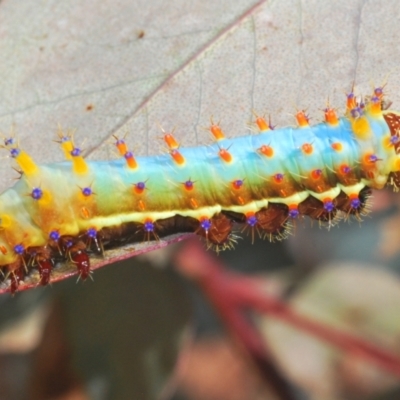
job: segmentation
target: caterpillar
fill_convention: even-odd
[[[210,130],[215,142],[208,146],[182,148],[172,133],[162,132],[169,153],[147,157],[135,157],[124,139],[114,136],[119,158],[111,161],[90,161],[85,159],[80,148],[75,145],[71,132],[58,131],[58,142],[67,160],[58,163],[39,165],[20,146],[14,136],[5,137],[3,147],[18,164],[20,176],[16,184],[0,194],[0,253],[1,287],[6,287],[13,293],[17,291],[20,283],[33,271],[39,272],[39,284],[46,285],[50,282],[53,269],[59,264],[68,263],[75,265],[80,278],[84,280],[91,276],[90,261],[107,249],[124,244],[155,240],[173,233],[193,232],[203,237],[209,245],[221,250],[231,247],[235,240],[234,226],[238,224],[271,240],[280,240],[286,236],[291,222],[307,216],[331,227],[341,217],[359,217],[364,214],[371,189],[381,189],[388,184],[397,189],[400,185],[400,166],[399,145],[400,112],[390,111],[382,87],[376,87],[371,96],[361,99],[351,91],[347,96],[345,115],[339,118],[335,109],[327,105],[324,111],[324,121],[311,127],[305,110],[299,110],[295,116],[299,126],[276,129],[264,117],[256,116],[257,134],[228,139],[219,124],[211,123]]]

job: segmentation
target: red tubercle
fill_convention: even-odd
[[[6,255],[8,251],[7,252],[7,248],[3,245],[0,245],[0,252],[4,255]]]
[[[234,189],[237,190],[241,189],[244,183],[244,179],[237,179],[231,182],[231,183]]]
[[[317,180],[321,178],[322,174],[322,170],[320,169],[315,169],[313,170],[312,170],[310,175],[313,180]]]
[[[363,163],[368,166],[374,166],[377,161],[381,161],[380,160],[375,154],[371,153],[365,153],[363,157]]]
[[[344,175],[348,174],[351,170],[350,166],[346,164],[342,164],[341,166],[340,164],[339,170],[342,175]]]
[[[192,191],[194,188],[194,183],[196,183],[189,178],[188,180],[182,183],[183,186],[186,191]]]
[[[133,184],[133,190],[135,194],[141,194],[147,189],[146,184],[147,180],[145,181],[141,181]]]
[[[284,178],[284,174],[280,173],[277,173],[272,177],[275,183],[280,184],[283,182]]]

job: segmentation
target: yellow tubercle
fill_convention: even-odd
[[[365,116],[361,116],[357,118],[350,118],[352,130],[355,136],[359,139],[365,140],[370,138],[371,134],[371,131],[370,126],[368,120]]]
[[[400,171],[400,156],[396,155],[398,156],[394,157],[391,164],[392,164],[390,171],[392,172],[396,172]]]
[[[18,151],[18,154],[14,157],[19,166],[23,172],[27,175],[33,175],[38,172],[39,168],[30,156],[24,151],[19,149],[14,149]]]
[[[2,214],[1,216],[0,214],[0,230],[3,229],[7,229],[11,227],[12,225],[12,220],[10,216],[6,214]]]
[[[74,173],[79,174],[85,174],[89,172],[89,167],[88,165],[82,156],[78,155],[72,157],[73,169]]]
[[[72,140],[68,140],[61,143],[61,149],[63,150],[64,154],[66,160],[70,160],[72,159],[71,152],[73,151],[74,147]]]
[[[60,139],[55,142],[59,143],[62,150],[64,154],[66,160],[70,160],[72,159],[72,155],[71,153],[74,149],[73,135],[74,131],[67,131],[65,134],[63,131],[61,125],[58,126],[58,131],[57,133],[59,138]]]
[[[39,205],[43,206],[48,205],[50,204],[52,200],[52,196],[50,192],[46,190],[44,190],[43,189],[41,198],[37,200],[39,204]]]
[[[381,100],[379,99],[375,100],[371,100],[371,101],[368,105],[368,111],[371,116],[376,117],[380,117],[383,115],[382,112],[382,107]]]

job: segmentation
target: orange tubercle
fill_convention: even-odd
[[[124,154],[125,161],[126,159],[127,166],[131,169],[136,169],[138,166],[137,162],[132,152],[128,151]]]
[[[267,157],[272,157],[274,155],[274,151],[272,147],[268,145],[262,145],[261,147],[257,149],[258,151],[259,152]]]
[[[312,179],[317,180],[322,176],[322,170],[320,169],[316,169],[311,171],[311,175]]]
[[[185,159],[181,153],[176,149],[172,149],[170,152],[171,157],[172,157],[176,164],[181,165],[183,165],[185,163]]]
[[[128,152],[128,148],[126,142],[122,139],[120,139],[116,136],[113,137],[116,139],[115,146],[117,147],[119,154],[123,156]]]
[[[217,141],[221,140],[225,138],[225,135],[220,126],[217,124],[212,123],[209,129],[212,134]]]
[[[376,162],[380,160],[378,158],[375,154],[371,153],[366,153],[363,157],[363,163],[366,165],[371,166],[375,165]]]
[[[300,128],[301,127],[308,127],[309,125],[309,119],[304,110],[301,110],[295,114],[295,117]]]
[[[270,126],[269,125],[265,119],[264,117],[258,117],[260,116],[256,117],[255,122],[261,132],[265,131],[270,130]]]
[[[347,96],[346,107],[348,112],[357,107],[357,100],[355,94],[354,96],[353,87],[352,90],[349,94],[345,95]]]
[[[233,187],[235,190],[239,190],[243,185],[244,181],[243,179],[238,179],[231,182],[231,183]]]
[[[232,161],[233,159],[232,155],[231,155],[227,149],[223,149],[223,148],[219,150],[218,154],[219,156],[223,161],[228,163]]]
[[[328,107],[324,110],[325,122],[328,124],[332,126],[334,126],[338,125],[339,121],[336,111],[332,108]]]
[[[298,204],[291,204],[288,206],[289,210],[288,216],[291,218],[295,219],[300,215],[299,212],[298,208]]]
[[[170,149],[177,149],[179,148],[179,144],[171,133],[166,133],[163,138],[165,142],[169,148]]]
[[[313,148],[312,144],[308,143],[304,143],[301,147],[302,152],[307,155],[309,155],[313,153]]]
[[[344,175],[348,174],[351,170],[351,168],[346,164],[342,164],[339,168],[340,173],[343,175]]]
[[[182,183],[182,186],[183,184],[185,190],[190,191],[192,191],[194,188],[194,182],[190,179],[186,180],[188,181]]]
[[[284,175],[282,173],[278,173],[274,175],[273,174],[273,179],[275,183],[279,184],[283,182],[284,178]]]
[[[335,143],[331,143],[331,148],[336,151],[339,152],[343,150],[343,147],[342,143],[338,142],[333,142]]]
[[[133,189],[136,195],[137,194],[141,194],[145,191],[146,187],[146,182],[139,182],[134,184],[133,185]]]
[[[372,97],[369,103],[369,110],[371,114],[375,116],[379,116],[382,115],[382,101],[380,97],[375,96],[373,97]]]

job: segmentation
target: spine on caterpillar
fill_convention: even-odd
[[[20,281],[34,270],[40,275],[39,283],[44,286],[50,282],[52,269],[59,263],[67,262],[75,264],[80,278],[84,280],[90,276],[90,256],[103,253],[105,249],[125,243],[152,240],[177,232],[193,232],[205,238],[209,245],[219,250],[231,247],[235,240],[232,231],[236,223],[244,225],[251,234],[257,233],[271,240],[284,238],[292,222],[307,216],[330,226],[343,217],[360,217],[366,210],[366,203],[371,189],[380,189],[390,183],[396,190],[400,185],[400,168],[399,145],[400,113],[386,109],[383,88],[377,87],[371,96],[361,102],[352,92],[348,94],[345,115],[339,119],[335,110],[327,105],[324,111],[324,121],[311,127],[305,111],[296,112],[297,127],[276,129],[262,117],[256,116],[257,134],[228,139],[219,125],[211,121],[210,131],[214,139],[213,145],[183,149],[172,134],[163,132],[163,138],[168,148],[167,154],[150,157],[137,157],[129,150],[125,138],[114,137],[120,158],[110,161],[89,161],[84,159],[80,148],[76,146],[71,133],[58,132],[60,146],[67,161],[39,166],[19,145],[15,137],[6,137],[4,147],[19,166],[20,178],[16,184],[0,195],[0,267],[3,274],[2,282],[15,292]]]

